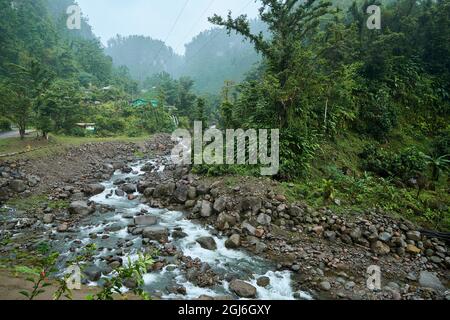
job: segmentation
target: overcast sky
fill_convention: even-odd
[[[92,26],[95,34],[100,37],[104,44],[111,38],[118,34],[126,36],[135,34],[148,36],[161,40],[167,40],[167,44],[180,54],[184,53],[184,44],[188,43],[193,37],[202,31],[213,27],[206,19],[216,13],[225,16],[230,9],[235,16],[239,14],[246,14],[251,18],[257,17],[258,5],[254,0],[77,0],[83,14],[89,18],[89,22]],[[181,11],[181,15],[177,24],[173,27]]]

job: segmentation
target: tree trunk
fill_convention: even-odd
[[[27,131],[23,128],[19,128],[19,132],[21,140],[24,140],[26,132]]]

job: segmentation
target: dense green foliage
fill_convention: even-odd
[[[228,116],[223,122],[239,127],[281,128],[282,140],[283,177],[294,177],[306,170],[321,140],[335,139],[339,132],[349,130],[383,142],[389,141],[391,132],[400,126],[430,138],[445,127],[449,113],[449,76],[448,59],[449,42],[442,37],[449,38],[449,31],[450,1],[420,1],[401,0],[382,7],[382,17],[383,29],[370,31],[366,26],[367,17],[366,7],[376,1],[355,2],[346,12],[336,8],[326,1],[310,1],[300,5],[298,1],[262,1],[261,20],[268,25],[272,37],[265,37],[263,33],[252,33],[245,15],[234,19],[229,15],[226,19],[215,15],[210,21],[242,35],[254,44],[255,48],[264,58],[262,67],[255,71],[237,88],[238,96],[230,107],[230,100],[225,101],[221,114]]]
[[[67,16],[66,8],[75,2],[71,0],[46,0],[13,2],[5,0],[0,0],[1,15],[0,30],[0,108],[2,115],[2,130],[10,129],[10,122],[18,127],[23,137],[27,128],[33,127],[39,130],[46,139],[50,132],[68,134],[85,135],[90,133],[77,127],[76,123],[94,123],[99,124],[96,133],[101,136],[122,134],[139,135],[160,131],[169,131],[173,129],[173,122],[168,111],[162,108],[141,110],[137,109],[125,110],[128,104],[138,93],[137,83],[131,79],[131,75],[126,67],[113,68],[112,59],[105,55],[102,45],[95,37],[84,18],[81,30],[69,30],[66,25]]]
[[[263,58],[261,64],[253,69],[239,85],[226,85],[219,113],[221,117],[219,124],[224,128],[279,128],[281,133],[280,149],[281,169],[278,178],[297,182],[301,193],[294,194],[296,198],[318,199],[328,204],[337,197],[347,205],[362,206],[379,206],[389,210],[393,210],[445,229],[449,227],[448,188],[449,151],[448,146],[450,47],[450,0],[430,1],[401,0],[395,1],[348,1],[337,6],[325,1],[263,0],[259,18],[267,25],[270,35],[252,32],[246,16],[233,17],[231,13],[226,17],[212,16],[210,21],[246,38]],[[381,5],[382,29],[367,29],[367,7],[373,4]],[[354,137],[364,142],[354,146],[349,145]],[[225,172],[235,172],[234,167]],[[326,168],[336,168],[331,172]]]
[[[293,195],[332,204],[339,198],[345,204],[360,206],[377,205],[448,228],[448,175],[450,155],[450,0],[358,0],[338,1],[312,0],[262,0],[259,20],[250,20],[245,16],[210,17],[210,21],[219,27],[201,33],[187,45],[185,57],[176,54],[162,42],[144,36],[116,37],[104,49],[84,19],[82,30],[67,30],[65,9],[73,0],[30,0],[16,1],[0,0],[0,130],[7,130],[14,124],[23,135],[28,127],[37,128],[45,138],[51,132],[73,135],[113,136],[118,135],[138,136],[145,133],[170,132],[177,126],[191,128],[194,120],[202,121],[204,126],[217,125],[222,128],[264,129],[279,128],[281,133],[280,149],[281,165],[277,179],[294,182]],[[196,170],[214,175],[256,173],[257,167],[200,166]],[[367,6],[380,4],[382,29],[367,28]],[[96,124],[96,131],[91,133],[76,126],[79,122]],[[130,102],[138,98],[152,102],[144,106],[135,106]]]

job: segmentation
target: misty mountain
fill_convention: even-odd
[[[195,81],[195,87],[197,91],[207,93],[218,93],[226,80],[238,82],[242,80],[244,75],[260,58],[251,44],[238,35],[233,34],[228,35],[226,30],[219,28],[214,28],[209,30],[202,32],[186,45],[186,52],[184,56],[178,55],[162,41],[153,39],[149,37],[135,35],[126,37],[118,36],[108,41],[108,45],[105,50],[108,55],[112,57],[116,66],[126,66],[134,79],[142,82],[152,75],[163,71],[169,73],[172,77],[189,76]],[[259,21],[252,22],[252,27],[255,32],[265,31],[264,25]]]
[[[107,54],[113,58],[113,61],[116,66],[126,66],[129,70],[132,77],[142,83],[147,78],[154,74],[164,71],[174,76],[178,76],[183,62],[183,58],[175,53],[173,49],[169,47],[162,41],[143,36],[136,35],[125,37],[118,35],[114,38],[109,40],[105,50]]]

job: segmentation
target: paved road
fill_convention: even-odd
[[[12,138],[16,137],[20,137],[19,131],[11,131],[7,132],[4,132],[0,133],[0,139]],[[36,131],[34,130],[27,130],[26,133],[28,135]]]

